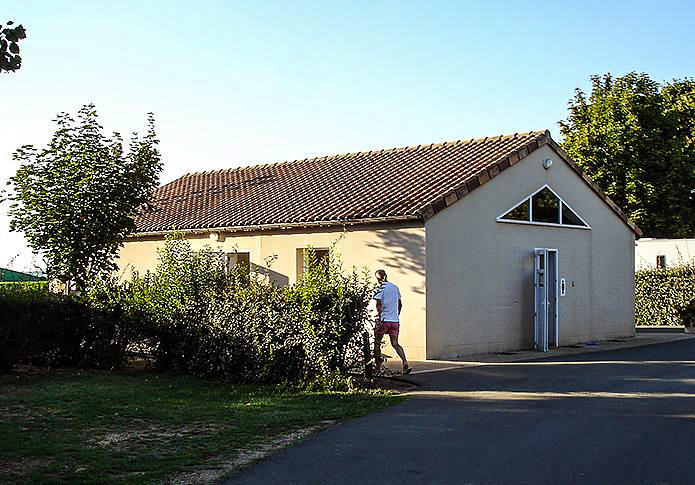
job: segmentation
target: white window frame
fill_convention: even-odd
[[[503,214],[496,218],[496,221],[502,223],[507,223],[531,225],[536,225],[552,227],[571,228],[587,230],[591,230],[591,226],[566,202],[547,184],[545,184],[513,206],[501,213]],[[563,204],[570,208],[577,218],[583,222],[586,226],[582,226],[570,224],[552,223],[531,221],[533,217],[532,200],[533,196],[534,196],[546,188],[560,201],[559,210],[559,220],[562,221],[562,208]],[[506,219],[503,216],[513,210],[527,202],[529,203],[529,220],[527,221]]]

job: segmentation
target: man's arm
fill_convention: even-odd
[[[400,315],[402,308],[402,302],[400,298],[399,297],[398,304],[398,314]]]
[[[377,299],[376,302],[376,307],[378,315],[379,321],[381,321],[381,318],[383,306],[381,300]]]

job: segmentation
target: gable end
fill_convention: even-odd
[[[442,210],[458,201],[470,192],[498,175],[503,171],[521,161],[534,151],[546,144],[553,149],[562,160],[568,164],[572,169],[621,219],[639,238],[643,234],[637,225],[628,218],[625,214],[578,165],[551,137],[547,130],[540,137],[514,151],[489,167],[479,172],[459,186],[451,189],[445,194],[428,203],[420,209],[421,217],[426,221]]]

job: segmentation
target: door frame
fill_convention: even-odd
[[[543,352],[547,352],[549,345],[548,338],[549,334],[549,321],[552,321],[553,329],[552,335],[554,340],[549,344],[555,347],[559,346],[559,268],[559,263],[558,250],[553,248],[534,248],[534,255],[534,347]],[[541,328],[539,321],[538,309],[539,305],[539,296],[544,303],[545,318]],[[539,285],[539,256],[543,255],[543,286]],[[549,262],[551,256],[553,259],[553,274],[548,274]],[[548,301],[550,284],[553,290],[553,301]],[[543,291],[544,295],[539,295],[539,291]]]

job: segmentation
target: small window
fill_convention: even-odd
[[[656,258],[656,268],[665,268],[666,266],[666,256],[664,255],[657,255]]]
[[[231,271],[235,270],[242,276],[246,277],[246,278],[250,277],[250,252],[230,252],[225,254],[226,264],[227,271],[231,272]]]
[[[329,249],[325,248],[297,248],[297,280],[301,279],[302,275],[307,272],[310,266],[315,265],[320,267],[326,263],[329,255]]]
[[[589,229],[590,227],[551,189],[546,185],[527,197],[505,213],[497,218],[497,222],[514,222],[544,225],[582,227]]]

